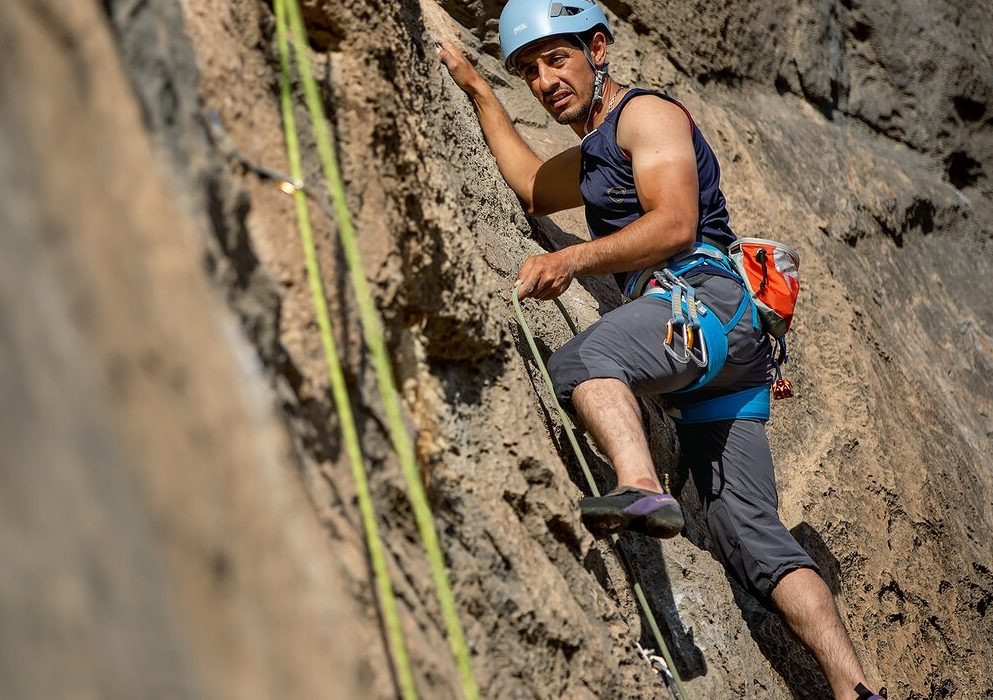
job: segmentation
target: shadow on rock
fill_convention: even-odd
[[[831,551],[819,533],[808,522],[801,522],[790,531],[801,546],[821,569],[821,575],[833,595],[839,595],[841,591],[841,584],[840,563]]]
[[[707,675],[707,664],[702,650],[696,646],[692,629],[687,628],[682,622],[672,593],[672,589],[661,543],[656,539],[632,533],[626,533],[621,539],[621,546],[638,579],[642,584],[646,598],[660,626],[660,630],[681,678],[685,681]],[[642,615],[642,634],[639,643],[646,649],[654,649],[657,645],[648,620]],[[633,586],[634,582],[629,575],[629,584]]]

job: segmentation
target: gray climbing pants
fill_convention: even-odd
[[[733,420],[678,427],[683,463],[692,475],[701,500],[713,546],[732,578],[766,603],[773,588],[784,575],[798,568],[819,568],[780,521],[773,463],[764,423],[752,420]],[[665,300],[645,295],[604,315],[600,320],[576,336],[551,356],[547,365],[559,399],[568,407],[574,387],[592,378],[615,378],[627,384],[636,396],[668,394],[689,386],[703,372],[697,365],[677,363],[663,351],[662,343],[672,306]],[[700,400],[770,382],[771,352],[766,335],[753,327],[751,314],[746,313],[730,334],[727,364],[713,381],[693,396]],[[703,275],[692,278],[699,299],[727,323],[743,298],[739,284],[722,277]]]

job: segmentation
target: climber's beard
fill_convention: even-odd
[[[552,114],[558,124],[569,125],[588,121],[592,104],[592,95],[587,95],[583,101],[573,106],[568,106],[556,115]],[[574,99],[569,101],[574,101],[579,98],[574,95]]]

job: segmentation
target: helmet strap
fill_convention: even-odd
[[[594,71],[593,94],[591,108],[598,102],[602,102],[606,78],[608,71],[608,64],[598,67],[594,61],[591,53],[588,47],[584,43],[583,48],[583,52]]]
[[[588,47],[583,43],[582,47],[584,55],[594,71],[593,94],[584,130],[588,133],[588,128],[593,115],[594,110],[598,103],[602,103],[608,70],[608,64],[606,63],[602,66],[597,66]]]

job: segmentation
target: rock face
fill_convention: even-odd
[[[7,698],[273,697],[360,697],[370,682],[360,676],[367,662],[338,630],[361,628],[359,612],[345,595],[345,579],[294,470],[295,458],[257,360],[234,318],[205,274],[203,235],[152,145],[102,9],[91,3],[32,2],[0,6],[0,300],[0,478],[0,617],[0,696]]]
[[[271,5],[253,0],[86,0],[67,10],[50,0],[0,3],[0,229],[0,372],[2,376],[0,554],[0,697],[395,697],[310,298],[291,200],[233,157],[287,171],[278,99],[278,62]],[[803,285],[789,368],[799,398],[775,406],[770,425],[784,521],[823,569],[871,679],[885,682],[896,699],[993,697],[993,544],[993,309],[989,254],[993,217],[993,10],[982,3],[659,3],[614,0],[604,3],[616,28],[610,70],[622,82],[666,89],[685,103],[721,158],[733,224],[739,235],[777,238],[799,248]],[[529,220],[496,171],[469,104],[434,57],[434,37],[458,39],[492,83],[536,151],[548,156],[576,142],[571,130],[553,124],[521,84],[501,71],[496,34],[499,1],[304,0],[304,13],[369,278],[373,281],[483,698],[652,698],[668,693],[635,646],[653,644],[616,556],[582,529],[575,506],[584,484],[509,308],[510,284],[526,256],[585,238],[581,213]],[[817,669],[774,616],[728,580],[713,557],[693,487],[677,468],[675,435],[656,405],[645,402],[656,458],[689,512],[685,536],[663,543],[623,536],[691,698],[829,698]],[[304,128],[305,170],[322,266],[421,696],[459,697],[457,675],[383,419],[310,133]],[[583,327],[621,301],[611,280],[575,282],[562,300]],[[547,356],[570,332],[552,304],[524,305]],[[602,486],[610,484],[610,467],[589,451]]]

